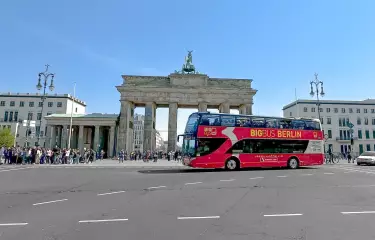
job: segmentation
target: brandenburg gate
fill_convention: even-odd
[[[238,109],[240,114],[252,114],[253,97],[257,91],[251,87],[252,79],[212,78],[196,71],[192,61],[192,51],[189,51],[181,70],[182,71],[176,71],[168,76],[146,76],[122,75],[123,83],[117,89],[121,95],[120,101],[121,105],[119,126],[117,136],[117,152],[123,149],[129,152],[133,151],[133,116],[135,107],[145,107],[144,134],[143,150],[154,150],[156,145],[156,131],[155,127],[156,111],[157,107],[165,107],[169,108],[168,124],[168,151],[174,150],[177,142],[177,112],[178,108],[198,108],[198,111],[205,112],[209,108],[214,108],[219,109],[220,113],[229,113],[231,109]]]

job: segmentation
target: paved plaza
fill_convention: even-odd
[[[297,239],[374,239],[375,233],[372,224],[375,214],[375,204],[373,200],[375,196],[375,167],[358,166],[351,164],[338,164],[292,170],[284,169],[253,169],[234,172],[177,168],[144,169],[130,168],[104,168],[78,167],[70,169],[16,166],[0,168],[0,239],[13,240],[25,239],[32,240],[56,239],[60,240],[145,239],[173,240],[210,239],[252,240]]]

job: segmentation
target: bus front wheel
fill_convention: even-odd
[[[288,168],[293,169],[297,169],[299,166],[299,162],[297,158],[293,157],[289,159],[288,164]]]
[[[225,168],[225,169],[233,171],[234,170],[235,170],[239,169],[240,165],[240,163],[238,159],[233,157],[231,158],[230,158],[226,161]]]

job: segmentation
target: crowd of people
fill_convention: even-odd
[[[2,146],[0,149],[0,164],[68,164],[91,163],[97,160],[103,160],[107,154],[103,150],[99,151],[84,148],[82,153],[77,149],[69,149],[56,147],[51,149],[40,147],[6,147]],[[114,159],[118,159],[119,163],[122,163],[127,160],[132,161],[142,160],[145,162],[151,161],[156,162],[160,159],[164,159],[177,161],[181,160],[181,151],[171,151],[167,153],[162,151],[133,151],[128,153],[122,149]]]

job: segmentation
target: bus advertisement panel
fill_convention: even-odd
[[[224,114],[196,113],[192,115],[192,120],[189,118],[184,137],[183,148],[184,159],[183,163],[188,166],[203,168],[226,168],[232,170],[249,167],[284,167],[297,168],[300,166],[319,165],[323,164],[324,156],[324,139],[319,120],[311,119],[278,118]]]

